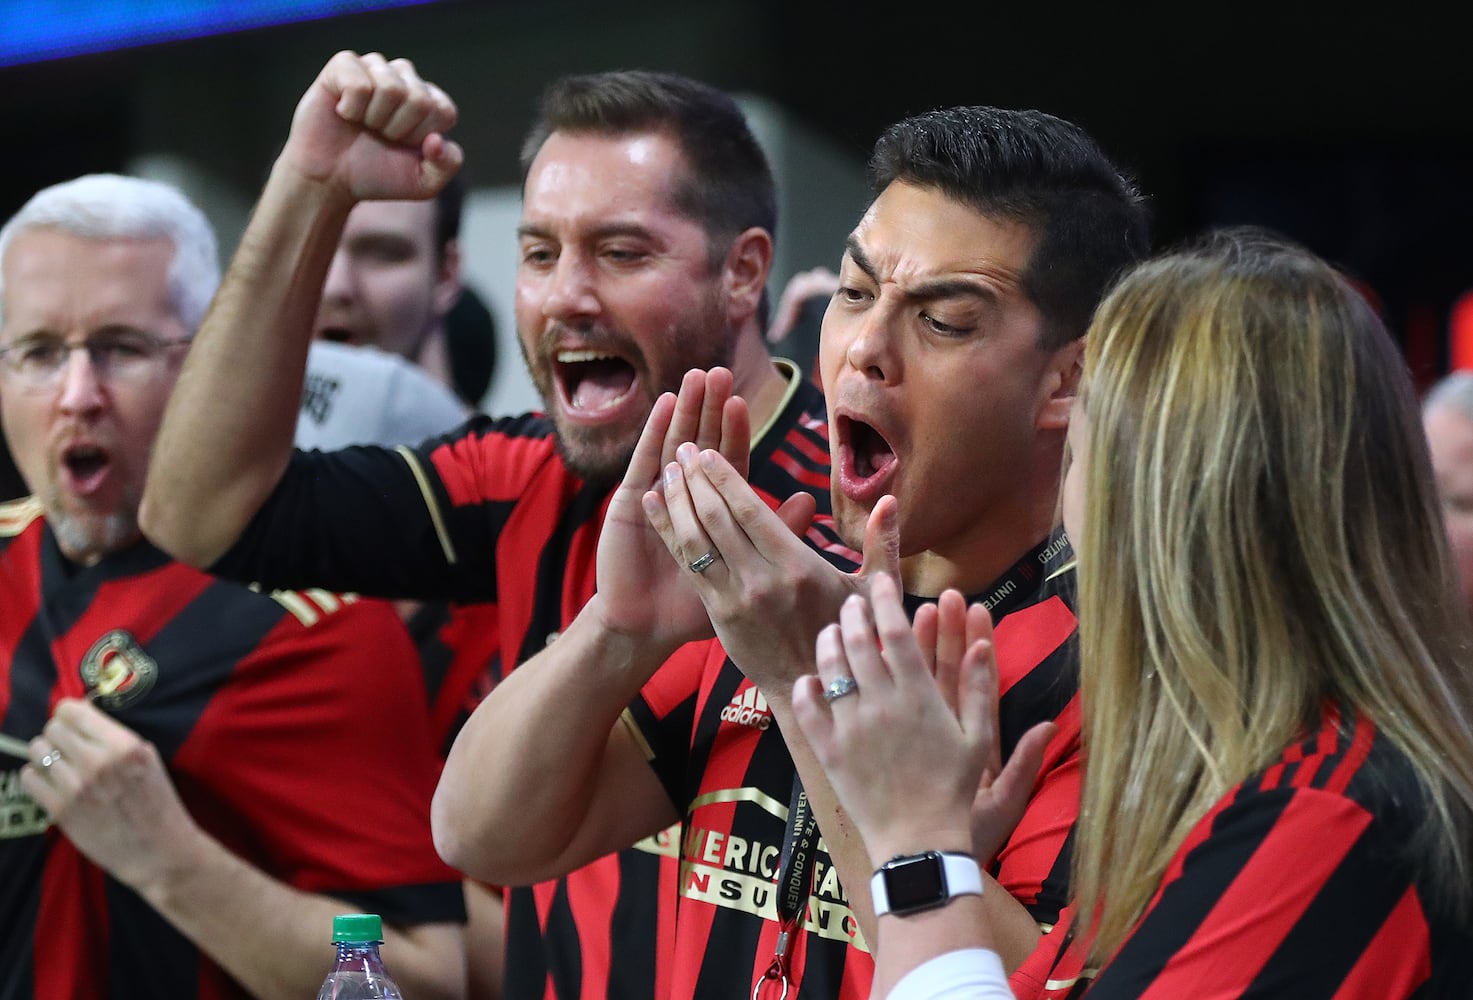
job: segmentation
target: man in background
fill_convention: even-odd
[[[0,997],[311,997],[328,967],[332,917],[346,910],[370,909],[385,918],[385,949],[406,992],[425,997],[461,997],[465,978],[461,881],[434,855],[427,810],[438,771],[414,649],[390,606],[322,591],[262,593],[209,577],[166,556],[142,538],[136,521],[148,454],[186,349],[219,280],[215,238],[202,214],[172,187],[133,178],[94,175],[44,189],[0,231],[0,423],[33,496],[0,506],[0,723],[11,749],[29,740],[27,760],[4,757],[0,819]]]
[[[318,339],[376,348],[412,361],[449,388],[469,407],[478,407],[490,383],[495,360],[494,329],[449,321],[452,314],[471,293],[462,284],[459,236],[464,202],[464,184],[457,176],[433,200],[364,202],[355,206],[349,214],[325,281],[313,335]]]

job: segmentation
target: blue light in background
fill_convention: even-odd
[[[384,8],[426,4],[434,0],[0,0],[0,67],[80,54],[195,37]]]

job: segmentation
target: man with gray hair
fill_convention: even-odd
[[[204,216],[177,191],[159,183],[113,175],[92,175],[44,189],[0,231],[0,423],[32,496],[0,506],[0,805],[0,998],[312,996],[328,967],[332,916],[363,908],[384,916],[387,952],[406,991],[420,997],[460,997],[464,991],[463,901],[459,879],[434,856],[427,810],[438,770],[414,647],[390,605],[320,591],[263,593],[214,579],[167,557],[141,536],[137,516],[149,452],[184,353],[219,281],[215,238]]]
[[[1426,396],[1423,407],[1423,422],[1440,497],[1445,528],[1454,557],[1465,604],[1473,611],[1473,371],[1455,371],[1436,383]]]

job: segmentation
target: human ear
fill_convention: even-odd
[[[1053,351],[1045,372],[1036,424],[1039,430],[1066,431],[1074,400],[1081,381],[1085,338],[1081,336]]]
[[[739,234],[732,242],[723,268],[722,281],[725,293],[729,318],[733,325],[739,325],[757,313],[770,271],[773,257],[773,245],[771,235],[761,227],[751,227]]]

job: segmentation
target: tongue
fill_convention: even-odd
[[[629,366],[621,362],[591,362],[579,365],[579,377],[571,395],[571,401],[574,407],[581,410],[596,411],[612,406],[628,393],[633,383],[633,372]]]
[[[878,434],[868,427],[857,428],[854,438],[855,472],[866,479],[883,469],[894,460],[894,454],[887,442]]]

